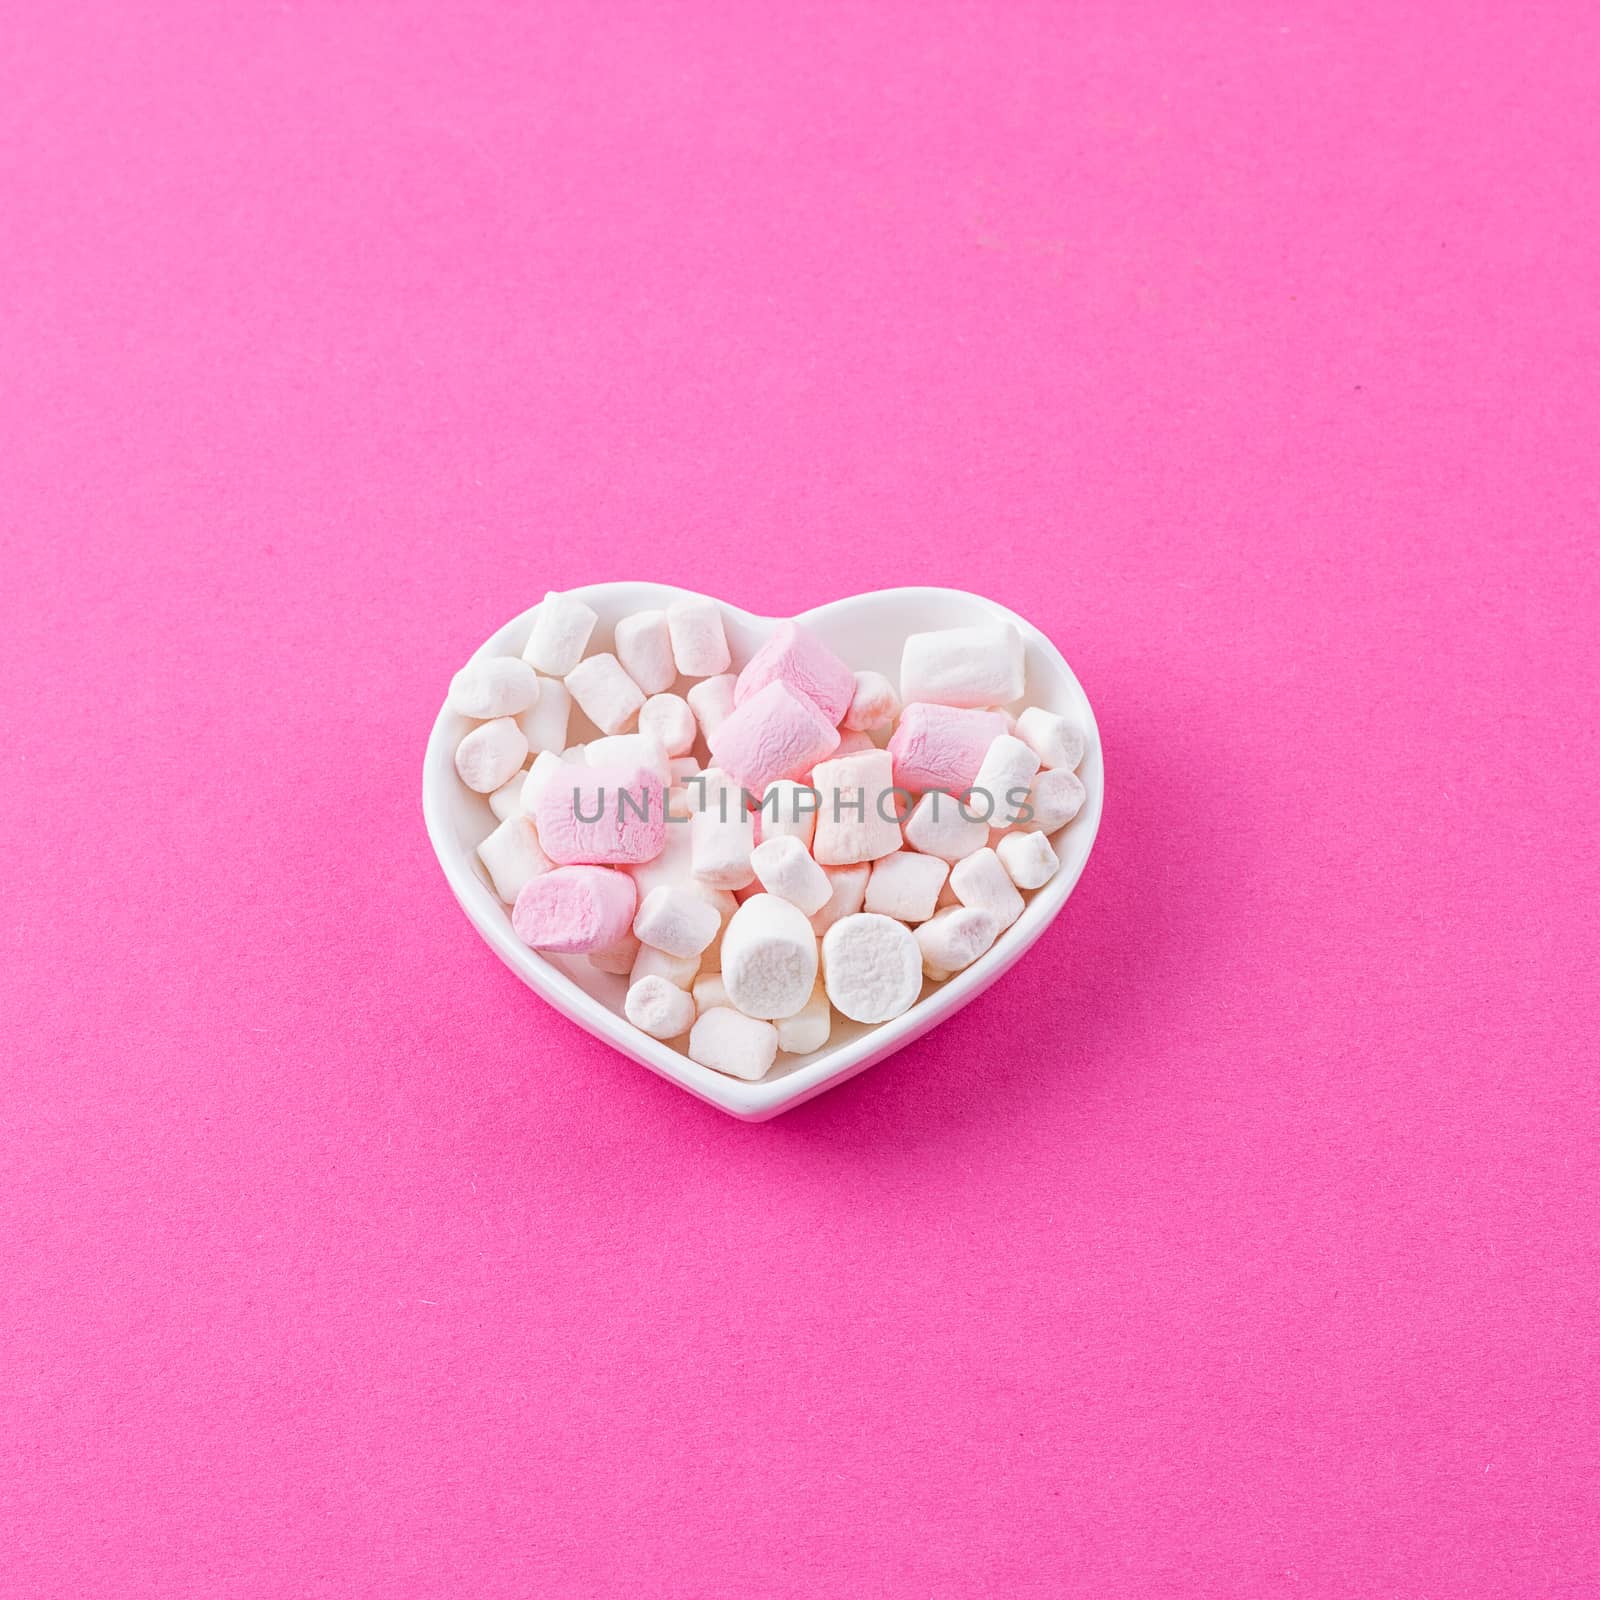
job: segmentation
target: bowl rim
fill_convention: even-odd
[[[794,622],[892,598],[899,601],[956,600],[1016,625],[1027,643],[1048,653],[1081,698],[1094,762],[1085,781],[1086,803],[1071,824],[1077,838],[1073,861],[1031,897],[1022,914],[986,954],[915,1003],[907,1012],[774,1078],[750,1082],[717,1073],[637,1029],[546,958],[517,939],[504,906],[474,869],[471,854],[458,846],[449,807],[459,780],[454,769],[455,714],[443,703],[431,728],[423,757],[422,810],[428,837],[445,878],[468,920],[503,963],[541,998],[589,1033],[701,1099],[742,1120],[763,1121],[866,1069],[938,1024],[994,983],[1032,946],[1063,908],[1086,868],[1103,816],[1104,756],[1092,705],[1077,675],[1053,641],[1030,621],[990,598],[968,590],[912,585],[863,592],[835,599],[793,616]],[[785,619],[746,611],[726,600],[680,586],[639,580],[602,582],[560,591],[602,610],[655,608],[684,597],[709,599],[745,623],[768,628]],[[472,653],[470,660],[504,652],[503,635],[531,623],[538,601],[494,630]]]

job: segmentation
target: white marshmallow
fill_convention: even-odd
[[[638,956],[641,942],[630,933],[616,944],[590,953],[587,958],[589,964],[596,969],[613,975],[628,976]]]
[[[670,765],[671,778],[674,786],[684,786],[689,778],[699,776],[703,770],[698,760],[693,755],[671,758]]]
[[[950,870],[950,884],[958,899],[969,908],[985,912],[993,916],[1002,931],[1012,925],[1024,910],[1024,902],[993,848],[984,848],[963,859]]]
[[[519,768],[506,782],[488,796],[490,808],[496,818],[502,821],[523,811],[522,796],[527,775]]]
[[[736,816],[745,810],[742,789],[721,769],[713,766],[685,779],[684,786],[690,797],[688,809],[693,813],[710,812],[726,818]]]
[[[803,1007],[790,1017],[779,1020],[776,1024],[779,1050],[787,1053],[801,1055],[813,1053],[827,1044],[831,1030],[831,1012],[824,985],[818,984]]]
[[[924,702],[967,708],[1001,705],[1021,697],[1025,687],[1023,642],[1016,628],[1007,622],[916,633],[906,639],[901,662],[900,693],[903,703]]]
[[[1058,857],[1045,834],[1037,831],[1017,831],[1004,834],[994,848],[1000,862],[1017,889],[1030,890],[1039,888],[1053,877],[1060,865]]]
[[[631,985],[626,994],[623,1011],[631,1023],[656,1039],[669,1040],[687,1032],[695,1021],[696,1005],[690,994],[660,976],[650,975]]]
[[[702,736],[707,739],[734,710],[734,692],[737,679],[732,673],[707,678],[689,687],[685,697],[696,717]]]
[[[593,740],[583,747],[584,765],[593,768],[611,766],[644,768],[658,775],[665,788],[670,782],[670,766],[668,756],[655,736],[641,733],[606,736]]]
[[[715,905],[692,889],[664,885],[651,890],[640,903],[633,922],[633,932],[641,942],[677,957],[700,956],[721,930],[722,919]]]
[[[611,653],[603,652],[582,660],[568,673],[564,681],[578,706],[604,734],[618,734],[627,730],[634,722],[644,702],[644,694]]]
[[[537,610],[532,630],[522,658],[540,673],[563,679],[581,660],[598,617],[590,607],[573,597],[551,591],[547,593]]]
[[[1027,803],[1031,786],[1040,764],[1038,754],[1021,740],[1010,735],[1001,735],[993,740],[985,754],[966,800],[970,810],[984,815],[992,827],[1008,827],[1015,821],[1021,808]]]
[[[919,949],[925,975],[940,982],[972,963],[992,945],[1000,930],[998,922],[987,912],[964,907],[954,907],[941,911],[913,931]]]
[[[1016,734],[1040,757],[1040,765],[1047,769],[1063,768],[1077,769],[1086,753],[1086,737],[1082,729],[1065,718],[1039,707],[1028,707],[1016,720]]]
[[[810,786],[786,779],[778,779],[769,784],[764,792],[757,820],[759,832],[763,842],[780,837],[795,837],[809,851],[813,840],[816,818],[817,794]]]
[[[1053,832],[1076,818],[1086,798],[1085,786],[1075,773],[1065,767],[1040,771],[1032,786],[1028,802],[1033,814],[1021,827],[1047,833]]]
[[[690,824],[692,873],[697,880],[714,888],[734,890],[749,886],[756,876],[749,860],[754,847],[753,824],[749,815],[735,799],[722,815],[714,799],[709,809],[697,813]]]
[[[552,864],[541,848],[533,822],[527,816],[520,814],[506,818],[478,847],[477,854],[489,875],[497,896],[508,904],[514,903],[522,888],[534,878],[551,869]]]
[[[656,887],[664,885],[682,887],[693,885],[691,828],[686,822],[669,822],[664,831],[663,847],[656,857],[647,862],[629,865],[626,869],[633,876],[641,901]],[[708,896],[713,892],[706,890]]]
[[[653,695],[669,689],[677,676],[665,612],[661,610],[646,610],[619,620],[614,631],[614,648],[616,656],[627,673],[646,695]]]
[[[721,609],[714,601],[698,597],[685,597],[672,602],[666,612],[672,653],[678,673],[688,677],[705,678],[726,673],[731,661]]]
[[[939,896],[950,870],[948,864],[937,856],[902,850],[882,858],[873,865],[863,905],[864,911],[889,916],[908,923],[924,922],[934,914]]]
[[[478,793],[488,794],[499,788],[521,769],[528,752],[527,742],[515,719],[502,717],[478,724],[462,740],[455,751],[455,767],[463,783]]]
[[[535,811],[538,798],[547,784],[560,773],[565,764],[556,752],[545,750],[538,753],[526,774],[522,775],[521,810],[531,816]]]
[[[849,865],[882,857],[900,848],[902,841],[893,783],[893,759],[887,750],[875,750],[817,763],[811,778],[819,799],[812,854],[822,865]]]
[[[917,850],[953,863],[983,847],[988,840],[989,824],[981,817],[965,816],[957,798],[939,791],[931,791],[919,800],[904,825],[905,841]]]
[[[630,970],[629,979],[631,985],[650,975],[661,976],[681,989],[689,990],[700,970],[701,962],[698,956],[676,957],[641,942],[637,955]]]
[[[692,1025],[688,1048],[690,1058],[700,1064],[722,1073],[749,1081],[759,1081],[772,1066],[778,1047],[778,1032],[770,1023],[745,1016],[730,1008],[714,1007],[703,1013]]]
[[[527,663],[513,656],[493,657],[468,664],[453,677],[447,700],[450,709],[470,718],[484,720],[522,713],[534,705],[540,695],[540,683],[537,675]]]
[[[697,735],[697,723],[687,701],[679,695],[667,693],[651,693],[639,713],[639,731],[657,738],[670,758],[687,758]]]
[[[836,922],[861,910],[872,869],[868,862],[849,866],[824,868],[832,889],[830,901],[811,918],[813,929],[819,935],[823,934]]]
[[[721,971],[730,999],[742,1014],[769,1020],[793,1015],[805,1004],[815,984],[818,966],[817,939],[805,914],[790,902],[772,894],[758,894],[743,902],[728,923],[722,938]]]
[[[732,1007],[719,972],[702,974],[694,981],[692,992],[698,1015],[716,1007]]]
[[[532,707],[517,718],[531,751],[560,753],[567,741],[571,702],[571,697],[564,683],[557,679],[541,677],[539,697]]]
[[[822,909],[831,898],[832,887],[824,870],[814,860],[801,842],[792,836],[780,836],[765,840],[754,848],[749,861],[764,889],[794,904],[808,917]]]
[[[906,1011],[919,997],[923,977],[921,952],[911,931],[901,923],[883,915],[859,913],[836,922],[822,938],[822,957],[826,993],[833,1007],[852,1020],[869,1024],[886,1021]]]
[[[854,674],[856,688],[849,706],[842,720],[842,728],[853,731],[870,732],[889,725],[899,715],[901,703],[893,685],[883,674],[871,671],[859,671]]]
[[[586,765],[585,744],[579,743],[569,746],[560,752],[561,759],[564,763],[582,766]]]

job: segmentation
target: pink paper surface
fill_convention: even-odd
[[[24,1597],[447,1596],[1595,1596],[1598,1592],[1596,617],[1600,27],[1593,6],[1291,7],[143,4],[94,0],[15,10],[0,40],[1,1035],[0,1595]],[[979,589],[1056,636],[1098,706],[1110,781],[1097,854],[1061,921],[1005,982],[918,1046],[770,1126],[733,1123],[588,1039],[502,971],[452,904],[421,831],[419,758],[449,675],[479,639],[546,589],[621,576],[684,582],[771,614],[907,579]]]

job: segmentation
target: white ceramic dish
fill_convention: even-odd
[[[902,645],[909,633],[999,619],[1014,622],[1026,642],[1026,702],[1075,718],[1088,734],[1088,752],[1079,771],[1088,794],[1078,818],[1051,837],[1062,863],[1057,875],[1030,898],[1022,916],[979,961],[941,985],[925,984],[923,996],[907,1013],[885,1024],[867,1027],[836,1017],[829,1045],[806,1057],[781,1056],[765,1080],[750,1083],[719,1074],[632,1027],[620,1013],[627,980],[597,971],[582,957],[545,956],[521,944],[477,860],[475,848],[495,825],[485,797],[468,792],[455,773],[452,752],[472,724],[446,707],[438,715],[425,753],[422,798],[427,831],[448,882],[468,918],[496,954],[520,979],[569,1019],[663,1077],[738,1118],[763,1121],[845,1080],[912,1042],[993,984],[1038,939],[1065,904],[1086,863],[1101,820],[1104,782],[1102,754],[1092,709],[1079,682],[1053,642],[1027,621],[992,601],[959,590],[904,587],[837,600],[795,618],[856,669],[876,669],[897,683]],[[665,605],[688,590],[643,582],[598,584],[572,591],[600,616],[590,650],[610,649],[614,624],[633,611]],[[720,599],[736,669],[754,652],[778,619],[750,615]],[[473,656],[520,654],[532,625],[532,608],[498,630]],[[597,734],[574,707],[568,743],[584,742]]]

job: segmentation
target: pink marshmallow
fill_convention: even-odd
[[[594,866],[560,867],[529,882],[517,896],[512,915],[513,929],[529,947],[560,954],[578,954],[609,949],[629,935],[637,898],[634,881],[625,873]]]
[[[547,857],[563,865],[644,863],[659,855],[665,842],[665,791],[659,771],[635,765],[607,765],[591,768],[568,766],[548,782],[537,797],[535,817],[540,843]]]
[[[855,674],[836,654],[789,620],[779,623],[770,637],[740,672],[735,688],[735,704],[739,706],[777,679],[814,704],[831,725],[836,727],[850,706],[856,690]]]
[[[893,758],[895,786],[920,794],[935,789],[961,795],[972,785],[993,740],[1008,733],[1007,719],[998,712],[921,703],[907,704],[886,747]]]
[[[840,742],[837,730],[813,702],[781,680],[773,680],[737,705],[735,711],[711,732],[708,742],[714,763],[737,783],[757,796],[776,779],[796,777],[832,752]]]

